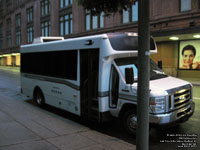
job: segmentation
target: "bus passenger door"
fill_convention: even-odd
[[[88,50],[80,50],[80,87],[81,105],[81,115],[94,120],[98,120],[99,116],[98,107],[98,83],[99,65],[99,49],[92,49]]]

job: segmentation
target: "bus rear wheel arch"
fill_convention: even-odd
[[[39,106],[44,106],[45,102],[45,99],[41,89],[38,87],[36,87],[34,91],[34,99],[35,103]]]

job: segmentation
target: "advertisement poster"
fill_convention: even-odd
[[[179,47],[179,69],[192,70],[200,70],[200,40],[189,40],[187,41],[181,41]]]

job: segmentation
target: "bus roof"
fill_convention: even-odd
[[[53,41],[49,40],[48,42],[35,43],[26,45],[22,45],[20,51],[22,53],[38,52],[55,51],[69,50],[82,49],[86,49],[99,48],[104,46],[104,49],[108,48],[111,49],[117,53],[127,52],[137,54],[138,52],[138,37],[137,33],[128,32],[126,33],[111,33],[88,36],[87,36],[75,38],[65,39]],[[156,53],[157,51],[156,45],[152,37],[150,40],[150,53]]]

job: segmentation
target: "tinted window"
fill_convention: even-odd
[[[130,36],[127,34],[108,34],[109,40],[113,49],[116,50],[121,51],[130,50],[137,51],[138,49],[138,37],[136,36]],[[150,50],[155,50],[155,46],[154,41],[151,37],[150,39]]]
[[[71,51],[65,51],[51,52],[31,53],[25,53],[21,54],[21,72],[35,74],[49,76],[60,78],[70,79],[73,80],[77,80],[77,51],[73,50]]]

